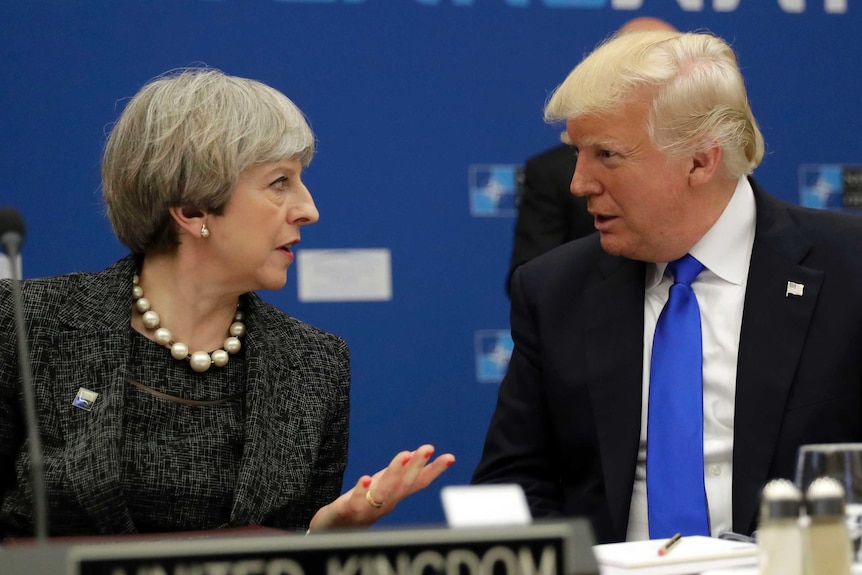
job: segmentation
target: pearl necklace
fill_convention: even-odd
[[[143,289],[139,285],[139,278],[136,273],[133,282],[133,301],[135,308],[142,316],[142,322],[147,329],[155,332],[154,337],[156,342],[170,349],[172,357],[178,360],[187,360],[194,371],[201,373],[207,371],[212,364],[221,367],[227,364],[230,355],[235,354],[241,349],[240,337],[244,336],[247,326],[241,321],[243,317],[242,311],[237,310],[233,323],[229,326],[229,335],[225,341],[222,349],[215,350],[211,353],[204,351],[197,351],[190,354],[188,345],[182,342],[173,341],[171,332],[167,329],[160,326],[160,318],[157,312],[151,310],[149,300],[144,297]]]

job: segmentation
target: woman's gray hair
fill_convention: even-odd
[[[726,42],[712,34],[665,31],[642,31],[623,34],[610,38],[580,63],[554,92],[545,107],[545,119],[549,122],[565,121],[587,115],[612,115],[619,106],[641,99],[651,105],[646,127],[653,143],[673,158],[703,150],[718,144],[724,153],[722,163],[726,176],[735,179],[752,172],[761,162],[764,152],[764,141],[750,107],[745,86],[734,52]]]
[[[117,238],[135,253],[170,251],[178,245],[178,233],[169,212],[171,207],[184,207],[220,214],[229,199],[242,171],[254,164],[296,157],[304,167],[310,163],[314,152],[314,136],[302,112],[282,93],[258,81],[230,76],[212,68],[187,68],[167,73],[149,82],[131,99],[110,133],[102,160],[102,186],[109,219]]]

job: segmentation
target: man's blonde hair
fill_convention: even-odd
[[[640,100],[650,104],[646,127],[653,143],[673,158],[719,145],[723,151],[723,167],[727,177],[736,178],[751,173],[761,161],[764,153],[764,140],[750,108],[744,83],[734,52],[726,42],[710,34],[667,31],[638,31],[616,35],[601,45],[578,65],[553,93],[545,108],[545,119],[549,122],[565,121],[587,115],[612,115],[622,105]]]

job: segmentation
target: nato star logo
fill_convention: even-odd
[[[514,346],[510,332],[506,330],[482,330],[476,332],[475,338],[476,372],[477,380],[481,383],[499,383],[505,375]]]
[[[807,207],[822,209],[841,209],[843,204],[843,188],[842,165],[802,165],[800,169],[800,204]]]
[[[515,199],[516,195],[516,175],[519,165],[471,165],[469,169],[470,214],[477,217],[516,216],[516,211]]]

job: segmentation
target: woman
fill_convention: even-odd
[[[432,445],[398,454],[387,468],[358,482],[339,498],[348,446],[349,360],[346,342],[281,313],[254,294],[254,290],[282,288],[302,226],[318,221],[318,211],[300,176],[314,152],[314,137],[300,110],[281,93],[260,83],[208,69],[188,69],[151,81],[131,100],[109,136],[102,164],[103,191],[112,228],[132,254],[98,274],[77,274],[23,282],[52,534],[163,532],[258,524],[299,531],[372,524],[408,495],[428,485],[455,460],[450,453],[431,460]],[[17,398],[19,365],[8,281],[0,284],[0,365],[0,536],[33,533],[29,468],[22,411]]]

